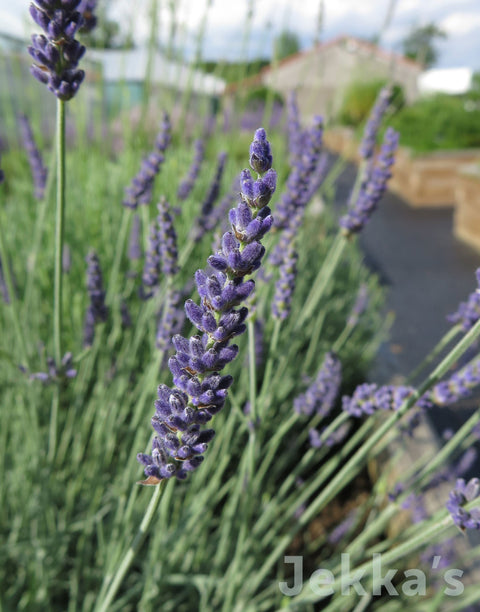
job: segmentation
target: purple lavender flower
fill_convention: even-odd
[[[295,288],[297,271],[298,254],[294,247],[294,243],[290,242],[286,251],[284,259],[280,267],[280,276],[275,286],[275,290],[272,305],[272,313],[274,317],[281,320],[285,320],[289,315],[291,306],[291,302]]]
[[[212,215],[214,205],[219,195],[221,181],[226,163],[227,155],[225,152],[221,152],[218,156],[217,166],[215,174],[208,191],[202,203],[200,214],[192,228],[191,237],[195,242],[199,242],[207,232],[212,229],[215,217]]]
[[[301,156],[303,145],[304,134],[301,128],[299,111],[295,92],[291,91],[287,99],[287,125],[288,147],[290,158],[290,165],[294,165]]]
[[[10,303],[10,298],[3,271],[3,266],[1,258],[0,259],[0,292],[5,303],[8,304]]]
[[[180,291],[171,290],[167,295],[161,311],[158,316],[158,320],[156,336],[156,347],[160,350],[165,350],[171,343],[171,337],[181,332],[185,318],[184,309],[180,307],[181,295]]]
[[[81,14],[83,18],[82,25],[80,31],[82,33],[89,33],[96,27],[97,23],[97,18],[94,12],[97,6],[97,0],[81,0],[80,4],[78,9]]]
[[[62,253],[62,271],[66,274],[70,273],[71,267],[71,251],[69,245],[66,243],[64,243]]]
[[[159,246],[162,270],[163,274],[167,276],[174,276],[178,271],[178,265],[177,236],[173,224],[173,222],[166,199],[162,197],[158,205],[159,214],[157,218],[158,224],[158,230]]]
[[[356,200],[349,208],[348,212],[340,219],[339,224],[343,229],[344,233],[348,236],[361,231],[368,221],[376,208],[382,196],[386,189],[388,181],[391,176],[391,167],[394,162],[394,155],[398,145],[398,133],[391,128],[388,128],[385,134],[384,141],[379,155],[366,173],[365,177],[362,182],[358,196]]]
[[[142,226],[140,218],[138,214],[134,214],[129,240],[128,256],[131,261],[135,261],[142,258],[143,252],[141,242],[141,236]]]
[[[250,146],[250,166],[261,176],[271,169],[273,160],[271,153],[270,145],[266,137],[266,133],[264,128],[260,128],[255,132],[254,139]]]
[[[48,171],[44,164],[39,150],[36,144],[31,126],[28,117],[24,114],[19,114],[18,117],[23,144],[26,151],[33,179],[34,187],[34,196],[39,200],[43,199],[44,195]]]
[[[452,517],[455,524],[463,531],[467,529],[480,529],[480,507],[476,507],[469,511],[465,510],[463,506],[467,503],[478,497],[480,490],[480,482],[478,478],[473,478],[467,483],[462,479],[457,479],[455,488],[450,492],[449,499],[446,506]]]
[[[308,388],[305,393],[298,396],[294,401],[294,410],[299,414],[310,416],[315,412],[319,416],[325,417],[329,414],[333,407],[340,388],[342,372],[341,363],[337,356],[332,352],[328,352],[314,381]]]
[[[475,359],[460,370],[456,372],[448,379],[437,384],[428,392],[424,395],[422,399],[439,406],[447,406],[466,398],[472,395],[473,389],[477,387],[480,383],[480,359]]]
[[[457,310],[457,311],[447,316],[448,321],[455,324],[460,324],[465,332],[469,331],[478,320],[480,317],[480,292],[478,288],[472,293],[471,293],[466,302],[461,302]],[[476,272],[477,282],[480,286],[480,267]]]
[[[103,286],[103,279],[98,258],[95,252],[91,251],[86,257],[87,267],[87,289],[90,299],[90,303],[86,311],[84,327],[84,346],[87,347],[93,344],[95,324],[106,321],[108,317],[108,309],[105,303],[105,292]]]
[[[195,152],[193,161],[187,174],[180,184],[177,193],[178,200],[185,200],[192,190],[194,186],[200,171],[201,165],[204,159],[205,153],[205,145],[203,139],[197,139],[194,144]]]
[[[145,300],[149,299],[153,296],[155,289],[158,288],[161,268],[161,263],[160,248],[161,248],[157,222],[155,221],[150,224],[149,241],[147,248],[142,276],[142,286],[140,290],[140,297]]]
[[[414,391],[413,387],[397,386],[390,385],[379,387],[375,384],[363,383],[356,388],[352,397],[344,396],[342,399],[342,408],[351,415],[358,418],[364,415],[370,415],[379,410],[391,410],[396,411],[400,409],[404,402]]]
[[[57,367],[55,360],[51,357],[47,357],[47,372],[38,372],[30,374],[30,380],[38,380],[46,384],[57,382],[63,379],[68,379],[75,378],[77,374],[77,371],[74,367],[73,360],[73,356],[71,352],[67,352],[63,357],[60,366]]]
[[[78,68],[78,64],[85,51],[85,47],[74,38],[76,33],[82,27],[84,20],[78,9],[81,0],[36,0],[30,4],[30,13],[34,21],[42,28],[46,35],[42,34],[32,34],[32,45],[27,48],[35,62],[31,67],[31,72],[36,79],[43,83],[60,99],[65,101],[70,99],[76,94],[84,77],[84,71]]]
[[[214,438],[214,429],[202,429],[224,406],[229,388],[233,381],[231,376],[223,376],[219,373],[238,354],[238,346],[229,343],[232,338],[244,332],[248,309],[240,306],[254,290],[254,281],[244,277],[258,268],[264,253],[264,248],[259,241],[262,236],[260,227],[258,236],[249,233],[249,242],[238,240],[233,231],[224,233],[221,250],[207,260],[214,272],[197,271],[195,278],[201,301],[200,306],[191,300],[185,302],[185,312],[200,333],[188,339],[176,334],[172,340],[177,353],[169,361],[169,367],[173,375],[174,389],[160,384],[152,425],[156,433],[152,446],[152,455],[140,453],[137,458],[143,465],[147,479],[143,484],[157,484],[163,479],[175,476],[181,479],[200,465],[209,442]],[[255,167],[265,167],[271,154],[267,140],[261,156],[256,150]],[[252,222],[259,213],[258,209],[252,206]],[[243,202],[246,196],[242,193]]]
[[[298,158],[287,180],[286,189],[278,205],[275,218],[275,226],[279,228],[292,227],[292,222],[296,229],[301,221],[305,207],[311,194],[310,184],[312,177],[317,169],[320,158],[323,136],[323,121],[321,117],[317,116],[314,120],[312,127],[307,131],[302,143],[303,149],[301,154]]]
[[[358,514],[359,512],[358,508],[354,508],[353,510],[349,512],[346,518],[340,523],[334,529],[328,536],[328,543],[337,545],[352,529],[357,521]]]
[[[366,284],[362,283],[359,288],[356,300],[351,312],[349,316],[347,321],[347,325],[354,328],[357,324],[360,317],[366,309],[368,305],[369,296],[368,292],[368,288]]]
[[[360,145],[359,152],[363,159],[368,160],[373,157],[374,153],[377,136],[381,122],[389,105],[392,95],[392,90],[391,86],[387,85],[382,88],[378,95],[364,130],[362,141]]]
[[[146,205],[150,204],[152,197],[154,181],[164,161],[164,154],[171,141],[171,127],[169,115],[164,111],[161,128],[157,136],[155,143],[154,148],[142,162],[141,167],[138,173],[133,179],[129,187],[125,188],[125,197],[122,205],[135,211],[139,205]]]

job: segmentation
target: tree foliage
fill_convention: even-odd
[[[273,58],[278,61],[293,54],[298,52],[300,49],[300,42],[297,34],[291,31],[284,30],[274,39],[273,46]]]
[[[402,43],[405,56],[418,61],[428,67],[436,63],[438,56],[438,52],[434,44],[436,40],[447,38],[447,33],[432,22],[424,26],[414,27],[407,36]]]

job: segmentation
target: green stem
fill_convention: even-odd
[[[459,358],[465,351],[480,335],[480,319],[454,348],[447,355],[415,393],[411,395],[397,411],[380,426],[376,432],[372,434],[321,492],[307,510],[300,518],[294,528],[280,540],[278,544],[265,561],[249,585],[250,589],[254,590],[263,580],[272,566],[276,563],[281,553],[288,545],[294,535],[310,522],[314,516],[350,482],[359,471],[372,450],[385,435],[393,429],[396,424],[427,390],[441,379],[441,378]]]
[[[264,374],[262,386],[260,393],[260,398],[259,402],[261,406],[264,398],[264,394],[268,393],[272,374],[273,364],[274,361],[277,356],[277,349],[279,337],[280,330],[282,321],[279,319],[275,319],[274,327],[269,349],[269,352]]]
[[[55,245],[54,299],[54,353],[57,366],[60,364],[62,356],[61,334],[62,330],[62,259],[64,236],[65,192],[65,102],[57,98],[57,191],[56,214]]]
[[[413,381],[442,351],[461,331],[461,325],[455,325],[444,335],[434,348],[412,373],[408,377],[408,382]]]
[[[146,537],[152,521],[161,499],[165,488],[164,481],[155,487],[155,491],[144,516],[138,531],[132,543],[123,558],[115,574],[108,587],[108,589],[102,601],[94,608],[99,612],[106,612],[115,597],[120,586],[132,563],[143,544]],[[107,576],[104,582],[105,587],[107,583]]]
[[[294,329],[298,329],[313,313],[329,284],[337,267],[347,243],[347,239],[340,231],[333,242],[320,270],[319,271],[308,296],[297,320]]]
[[[21,358],[26,368],[29,369],[28,353],[26,346],[25,339],[19,317],[19,309],[16,304],[16,298],[15,289],[10,272],[10,268],[7,253],[5,240],[4,239],[3,228],[0,219],[0,261],[3,262],[2,268],[3,276],[6,285],[8,296],[10,301],[9,308],[15,333],[20,344]]]
[[[253,321],[250,318],[247,323],[248,327],[248,339],[249,361],[249,388],[250,410],[251,419],[255,427],[256,420],[256,367],[255,344],[255,330]]]

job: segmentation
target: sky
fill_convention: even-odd
[[[202,53],[204,59],[229,60],[270,56],[273,40],[280,31],[287,29],[293,31],[298,35],[302,48],[309,48],[316,38],[326,41],[336,36],[346,34],[367,38],[377,35],[381,32],[381,46],[389,50],[401,52],[401,42],[412,28],[433,21],[447,33],[447,39],[436,44],[439,54],[437,67],[470,67],[480,71],[480,0],[322,0],[234,0],[158,0],[160,8],[159,21],[159,38],[166,46],[172,20],[171,6],[175,7],[175,17],[177,42],[189,57],[193,56],[197,47],[198,34],[204,21],[205,31]],[[151,0],[112,0],[112,15],[127,28],[133,27],[135,40],[141,45],[147,38],[149,30],[149,13]],[[24,36],[38,29],[31,22],[28,12],[29,0],[0,0],[0,31]],[[393,4],[393,13],[386,29],[384,27],[389,9]],[[318,29],[319,9],[323,5],[322,27]]]

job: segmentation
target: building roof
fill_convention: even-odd
[[[418,88],[421,94],[435,93],[462,94],[470,90],[472,83],[473,72],[471,68],[461,67],[460,68],[432,69],[425,71],[418,76]]]
[[[151,78],[153,83],[182,90],[191,87],[194,93],[199,93],[209,95],[221,95],[225,88],[225,81],[213,75],[192,69],[189,65],[167,60],[162,54],[157,52],[153,57],[153,63],[151,69]],[[129,50],[107,50],[89,49],[86,56],[88,60],[100,64],[105,82],[109,83],[116,82],[142,82],[146,80],[149,70],[149,56],[148,49],[140,48]]]

